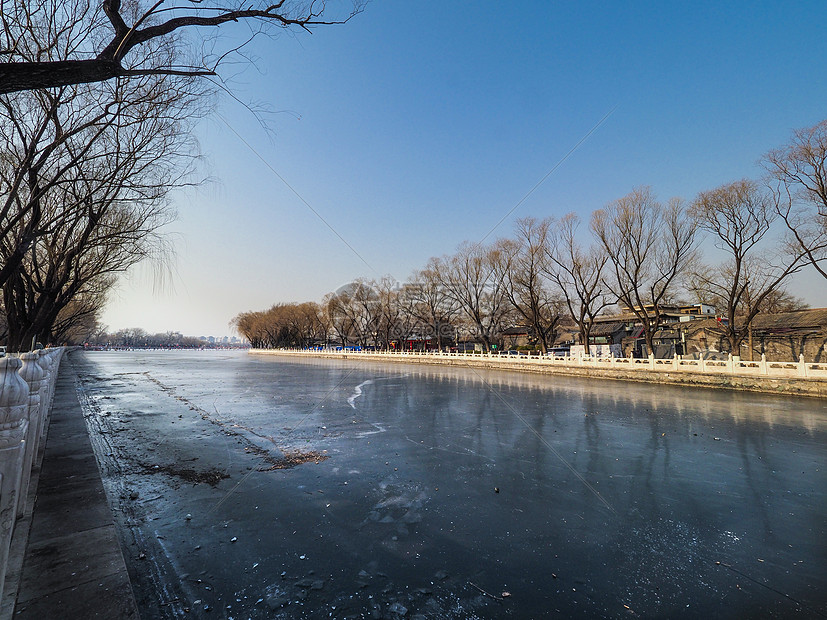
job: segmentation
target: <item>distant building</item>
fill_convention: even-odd
[[[800,355],[804,355],[806,361],[818,363],[827,361],[827,307],[774,314],[758,314],[753,320],[751,326],[753,338],[753,357],[757,359],[763,354],[771,361],[798,361]],[[707,351],[729,353],[729,343],[720,320],[713,318],[687,324],[684,330],[684,336],[689,354]],[[740,351],[734,353],[745,359],[749,358],[749,339],[745,337]]]
[[[658,328],[653,337],[654,356],[658,358],[664,358],[687,354],[682,325],[716,316],[715,307],[705,304],[692,305],[665,305],[657,307],[659,318]],[[620,314],[600,316],[596,319],[590,335],[590,344],[620,345],[623,357],[647,357],[649,353],[644,336],[644,328],[638,316],[629,307],[623,307]],[[644,307],[648,315],[654,315],[656,308],[652,304]]]

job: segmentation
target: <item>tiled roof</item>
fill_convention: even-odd
[[[803,330],[827,332],[827,308],[819,308],[792,312],[772,314],[759,314],[753,319],[752,324],[753,331],[762,332],[780,332],[796,330]],[[723,330],[724,326],[720,325],[715,319],[708,319],[681,324],[687,331],[694,332],[701,329],[718,330]]]
[[[632,312],[621,312],[623,313],[608,315],[603,315],[596,317],[594,324],[620,321],[623,322],[635,322],[640,320],[637,315]],[[667,308],[662,308],[660,314],[661,320],[668,318],[675,320],[688,315],[668,306]],[[650,310],[648,314],[650,318],[654,318],[654,312]]]
[[[590,336],[605,336],[612,335],[625,328],[625,322],[621,321],[617,321],[613,322],[603,322],[599,323],[595,322],[592,327],[590,334]]]
[[[680,338],[680,331],[675,329],[660,329],[654,332],[653,337],[657,339],[671,339]]]
[[[752,323],[753,329],[769,330],[786,329],[803,329],[807,328],[822,329],[827,329],[827,308],[819,308],[792,312],[773,314],[757,314]]]
[[[514,326],[506,329],[502,330],[502,335],[529,335],[533,334],[533,328],[524,326]]]

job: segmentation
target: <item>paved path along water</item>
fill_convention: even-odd
[[[71,360],[64,359],[59,374],[42,465],[39,471],[36,498],[29,529],[20,532],[28,541],[22,541],[17,553],[25,553],[17,592],[10,592],[9,597],[16,597],[13,618],[39,620],[51,618],[92,619],[137,619],[138,615],[112,515],[101,481],[100,475],[76,392],[76,378]]]
[[[655,617],[827,617],[826,404],[821,400],[456,369],[434,369],[349,361],[263,359],[227,352],[105,352],[72,355],[80,376],[81,398],[120,535],[142,618],[212,617],[235,618],[421,617],[426,618]]]

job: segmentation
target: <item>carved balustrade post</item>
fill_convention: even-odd
[[[51,402],[50,397],[51,392],[50,387],[54,382],[50,359],[50,355],[44,350],[39,350],[37,363],[44,372],[40,387],[40,423],[38,427],[38,443],[45,441],[45,437],[47,430],[47,422]]]
[[[805,361],[804,355],[800,353],[798,364],[798,375],[801,377],[807,377],[807,367]]]
[[[53,399],[58,367],[58,360],[55,349],[43,349],[44,355],[48,361],[50,373],[50,380],[48,384],[48,392],[47,411],[50,409]]]
[[[22,517],[24,513],[32,469],[40,443],[40,434],[43,422],[42,417],[43,410],[40,405],[40,387],[44,373],[38,362],[40,356],[33,352],[20,355],[22,366],[18,372],[29,388],[28,407],[28,426],[20,489],[17,505],[17,518]]]
[[[49,414],[49,384],[51,381],[51,372],[49,372],[49,359],[39,351],[37,353],[37,364],[43,372],[43,376],[40,381],[40,422],[37,428],[37,440],[38,444],[42,443],[45,439],[46,431],[46,420]]]
[[[19,497],[27,427],[27,418],[29,402],[29,387],[17,372],[22,366],[21,360],[13,357],[0,358],[0,600],[2,600],[2,592],[8,560],[9,548],[16,518],[17,497]]]

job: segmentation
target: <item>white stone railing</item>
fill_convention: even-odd
[[[651,355],[647,358],[629,358],[615,357],[539,355],[515,354],[488,352],[424,352],[412,351],[404,352],[351,349],[251,349],[252,353],[272,353],[287,352],[312,356],[354,357],[376,359],[393,359],[418,358],[418,362],[426,360],[420,358],[431,358],[435,361],[454,359],[485,360],[511,368],[515,365],[584,368],[631,371],[673,373],[677,372],[716,375],[749,376],[775,378],[806,378],[827,380],[827,362],[807,363],[801,355],[798,362],[770,362],[763,355],[759,361],[746,361],[730,355],[727,360],[687,359],[677,356],[667,359],[658,359]]]
[[[47,419],[51,406],[59,364],[65,350],[61,347],[0,358],[0,602],[2,593],[9,556],[9,549],[16,521],[25,513],[29,483],[33,466],[46,434]]]

